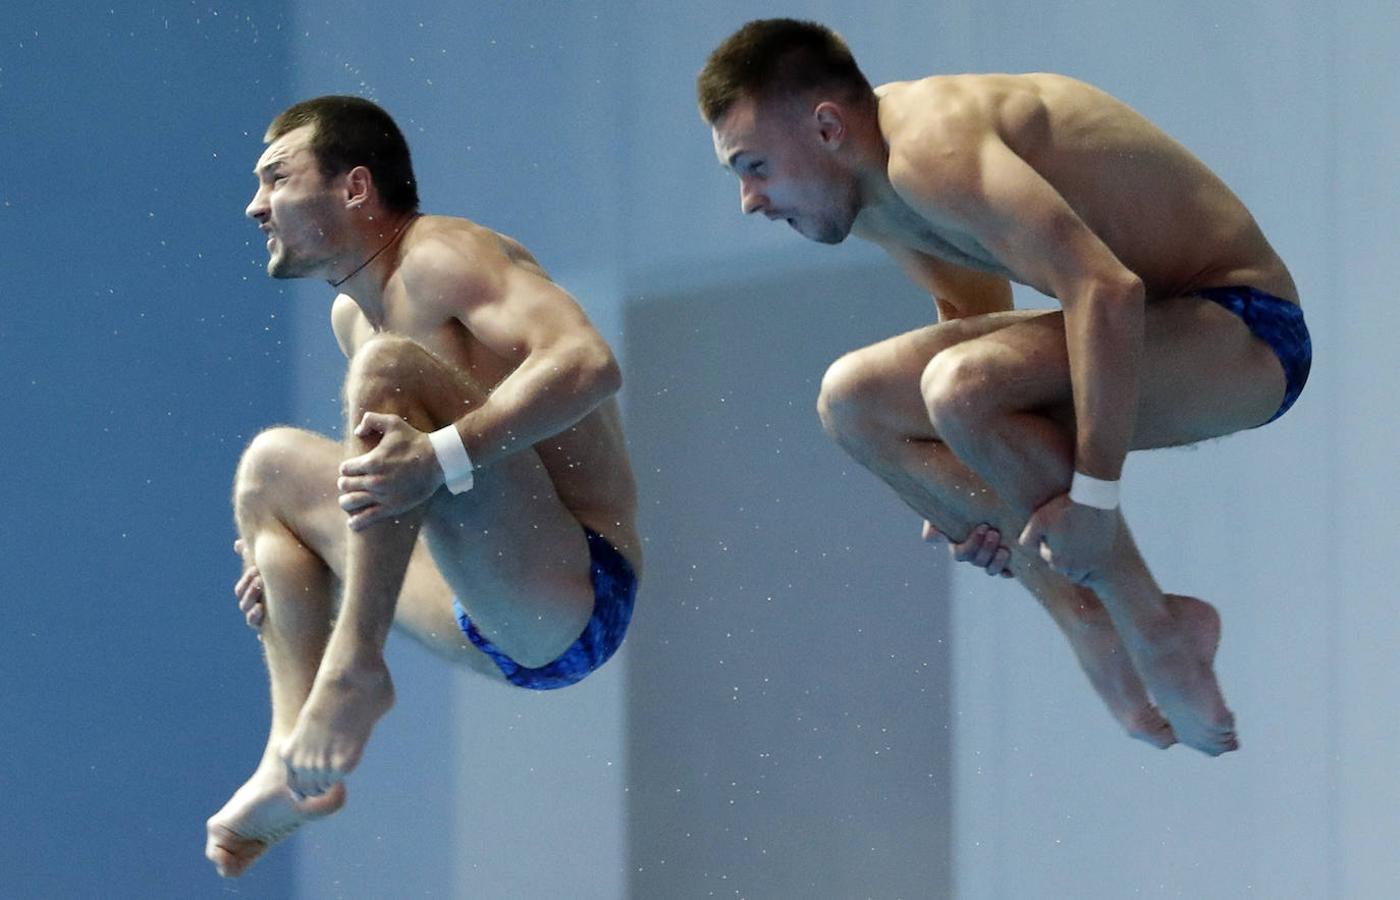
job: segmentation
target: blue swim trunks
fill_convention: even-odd
[[[1239,317],[1254,334],[1270,346],[1282,365],[1286,380],[1285,395],[1279,408],[1265,424],[1282,416],[1294,403],[1302,391],[1309,375],[1312,356],[1310,336],[1300,307],[1296,304],[1248,286],[1228,286],[1200,290],[1197,294],[1224,307]]]
[[[595,598],[594,611],[579,638],[556,659],[538,668],[523,667],[510,658],[479,632],[460,603],[454,600],[454,611],[460,627],[468,639],[492,659],[508,681],[524,689],[547,690],[569,686],[581,680],[606,662],[621,645],[631,619],[638,580],[631,565],[604,537],[584,527],[591,561],[591,579]]]

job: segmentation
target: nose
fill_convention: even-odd
[[[741,210],[746,215],[761,211],[767,204],[767,198],[761,193],[756,190],[751,182],[744,179],[741,183]]]
[[[265,219],[268,214],[268,207],[265,199],[263,190],[259,188],[245,209],[245,215],[250,218],[260,223]]]

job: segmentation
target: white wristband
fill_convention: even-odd
[[[1104,510],[1113,510],[1119,506],[1119,480],[1110,481],[1095,478],[1076,471],[1073,475],[1069,496],[1070,500],[1075,503]]]
[[[446,486],[452,494],[460,494],[472,488],[474,482],[473,465],[454,423],[429,434],[437,460],[444,474]]]

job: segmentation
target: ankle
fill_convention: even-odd
[[[317,677],[317,682],[328,687],[354,691],[379,689],[390,683],[389,671],[382,657],[365,655],[344,661],[332,662],[328,660],[324,663]]]
[[[1082,591],[1074,599],[1064,602],[1061,608],[1060,618],[1071,627],[1081,630],[1093,630],[1112,625],[1111,617],[1102,603],[1090,591]]]

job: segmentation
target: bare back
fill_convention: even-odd
[[[413,290],[415,267],[447,267],[483,264],[503,270],[504,276],[521,275],[553,284],[544,269],[519,242],[462,218],[423,215],[406,232],[398,252],[399,264],[384,287],[385,320],[382,331],[409,337],[468,376],[490,395],[514,370],[517,363],[490,348],[464,324],[454,303]],[[584,525],[602,534],[637,565],[636,488],[626,449],[619,407],[611,397],[565,430],[533,445],[564,506]],[[332,314],[336,335],[348,358],[377,331],[352,299],[343,295],[336,299]],[[554,291],[550,302],[575,304],[564,291]]]
[[[1149,298],[1180,296],[1206,286],[1244,283],[1297,302],[1297,290],[1287,270],[1244,205],[1225,184],[1185,148],[1124,103],[1081,81],[1053,74],[945,76],[879,87],[879,125],[894,157],[903,142],[948,142],[950,152],[958,152],[963,142],[993,134],[1048,182],[1126,267],[1143,280]],[[878,210],[865,229],[873,238],[1029,284],[1026,278],[1008,270],[971,237],[905,208]]]

